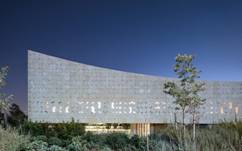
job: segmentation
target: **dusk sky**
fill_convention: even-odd
[[[24,0],[14,1],[0,1],[0,67],[8,65],[10,69],[8,77],[6,89],[0,90],[15,96],[14,101],[27,113],[27,49],[87,64],[131,72],[153,75],[175,77],[172,68],[174,61],[174,57],[179,53],[184,53],[196,55],[195,65],[202,71],[201,79],[210,80],[217,80],[242,81],[242,1],[224,0],[193,0],[189,1],[185,0],[169,0],[165,1],[159,0],[89,0],[81,1],[69,0],[63,1],[59,0],[53,1],[35,0],[31,1]]]

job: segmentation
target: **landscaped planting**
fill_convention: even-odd
[[[77,123],[49,124],[40,124],[28,122],[23,125],[21,129],[17,130],[0,128],[0,151],[147,151],[147,138],[136,136],[138,135],[131,136],[121,133],[99,134],[95,134],[88,132],[84,132],[83,125]],[[201,128],[197,128],[196,137],[196,151],[242,151],[242,146],[241,133],[242,122],[235,123],[225,123]],[[148,143],[150,151],[194,151],[193,148],[192,131],[187,127],[185,136],[184,137],[182,128],[175,129],[173,126],[169,126],[158,134],[149,136]]]

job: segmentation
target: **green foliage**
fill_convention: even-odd
[[[242,151],[242,141],[239,136],[238,131],[234,130],[236,129],[225,128],[218,125],[214,126],[210,127],[212,128],[201,128],[197,129],[196,146],[196,151]],[[170,127],[165,130],[163,134],[167,135],[174,143],[169,142],[171,143],[169,144],[176,144],[176,147],[181,151],[194,151],[192,131],[188,130],[186,132],[184,137],[181,129],[176,130],[172,127]]]
[[[139,150],[145,150],[146,142],[145,138],[141,137],[137,136],[139,135],[135,135],[131,137],[130,140],[130,144],[131,144],[136,148]]]
[[[50,151],[67,151],[67,150],[61,147],[55,145],[51,145],[53,146],[49,146],[51,147],[47,150]]]
[[[23,111],[21,111],[21,110],[17,104],[13,103],[10,107],[10,116],[8,116],[8,124],[13,127],[20,127],[27,119],[27,117]]]
[[[92,142],[101,146],[103,146],[105,144],[106,140],[107,134],[94,134],[90,132],[87,132],[86,134],[82,136],[82,139],[89,141],[87,142]]]
[[[184,55],[177,55],[175,59],[176,63],[174,67],[174,71],[178,77],[179,80],[178,83],[170,82],[165,83],[164,86],[164,93],[166,93],[170,95],[175,99],[174,103],[177,105],[176,109],[178,109],[182,110],[183,135],[184,138],[185,132],[185,113],[188,112],[192,115],[193,131],[193,148],[195,151],[196,144],[195,139],[196,135],[195,124],[197,121],[198,109],[200,106],[204,104],[205,100],[198,94],[203,91],[204,91],[204,83],[195,80],[199,78],[199,74],[200,72],[193,64],[194,56],[190,55],[182,54]],[[176,112],[175,115],[175,122],[177,122],[176,116]],[[184,143],[181,144],[185,145]]]
[[[11,95],[7,95],[4,93],[0,92],[0,125],[3,125],[3,127],[7,127],[7,118],[10,114],[10,109],[12,104],[11,101],[13,100],[13,96]],[[0,89],[4,86],[5,86],[6,83],[6,79],[8,71],[8,67],[2,67],[0,70]]]
[[[168,82],[164,84],[164,92],[170,95],[175,98],[175,104],[179,106],[177,107],[182,110],[183,114],[183,125],[184,123],[184,116],[185,112],[189,109],[189,110],[193,116],[196,114],[196,110],[199,106],[203,104],[205,100],[200,97],[198,93],[204,90],[204,83],[199,82],[195,81],[199,76],[200,71],[193,65],[194,56],[185,54],[183,55],[177,55],[175,59],[176,63],[174,67],[174,71],[178,77],[179,81],[179,83],[177,84],[173,82]]]
[[[20,146],[29,142],[29,136],[19,135],[17,130],[8,128],[9,129],[4,129],[0,127],[0,151],[16,151],[19,147],[20,149]]]
[[[22,147],[21,151],[47,151],[48,149],[48,143],[45,142],[40,140],[36,140],[32,142],[27,144],[23,147]]]
[[[67,148],[69,151],[88,151],[87,145],[87,141],[83,141],[79,138],[81,137],[75,137],[74,139],[73,137],[71,144],[68,145]]]
[[[2,67],[0,70],[0,87],[1,89],[4,85],[5,87],[6,82],[6,79],[8,71],[8,67],[6,66],[7,67]]]
[[[153,151],[175,151],[177,150],[177,146],[175,146],[175,145],[165,141],[152,139],[151,141],[150,139],[149,148],[150,150]]]
[[[98,151],[112,151],[110,148],[105,146],[106,147],[104,147]]]
[[[73,121],[69,123],[61,123],[55,124],[43,123],[25,122],[22,127],[21,130],[22,133],[26,134],[30,134],[33,136],[45,135],[48,138],[52,137],[56,137],[63,140],[71,140],[72,137],[83,135],[85,131],[85,127],[84,125],[79,123],[76,123]]]
[[[63,146],[64,144],[64,142],[60,139],[56,137],[50,137],[48,140],[48,144],[51,145]]]
[[[47,137],[44,135],[40,135],[38,136],[33,137],[32,136],[31,141],[40,140],[46,142],[47,142]]]
[[[29,136],[20,135],[17,130],[11,129],[0,129],[0,151],[145,151],[147,147],[146,138],[135,135],[129,138],[128,135],[121,133],[99,134],[95,134],[88,132],[84,134],[70,138],[68,136],[68,140],[62,139],[57,137],[57,135],[50,137],[43,135],[29,137]],[[196,146],[196,151],[242,151],[242,142],[241,137],[239,133],[241,130],[241,122],[236,123],[223,123],[216,125],[211,126],[197,129]],[[176,129],[172,126],[169,126],[161,132],[161,133],[149,136],[149,151],[194,151],[193,144],[192,131],[188,128],[184,136],[181,128]]]
[[[121,149],[124,149],[125,145],[128,144],[129,140],[128,136],[126,134],[120,133],[112,133],[108,135],[107,134],[106,142],[111,148],[115,150],[119,149],[123,150]]]

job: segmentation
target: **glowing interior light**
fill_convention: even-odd
[[[101,102],[98,102],[98,107],[100,110],[101,106]]]
[[[224,110],[222,106],[220,109],[220,113],[223,114],[224,114]]]
[[[239,112],[239,107],[235,107],[235,113],[238,114]]]
[[[129,104],[136,104],[134,103],[136,102],[133,101],[129,102]]]
[[[114,108],[114,103],[112,101],[111,106],[113,110]]]
[[[132,107],[129,107],[129,113],[132,113]]]
[[[155,107],[155,109],[160,109],[160,106],[156,106],[158,107]]]
[[[211,114],[213,114],[212,110],[210,113]]]
[[[54,105],[52,108],[52,112],[56,112],[56,107]]]
[[[69,107],[68,105],[65,109],[65,112],[68,113],[69,113]]]
[[[91,111],[92,113],[96,113],[95,109],[92,105],[91,107]]]
[[[232,102],[229,102],[229,109],[232,109],[233,105],[232,106]]]

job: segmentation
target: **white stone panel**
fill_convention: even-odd
[[[174,122],[174,109],[173,98],[163,92],[163,84],[168,81],[176,81],[176,79],[159,77],[125,72],[97,67],[83,64],[31,51],[28,51],[28,112],[29,120],[41,122],[51,122],[53,123],[70,121],[72,118],[81,123],[169,123]],[[242,82],[230,82],[204,81],[206,84],[206,90],[201,95],[208,100],[205,105],[200,109],[200,114],[199,123],[215,123],[224,120],[230,121],[242,117]],[[177,113],[178,119],[181,122],[181,113]],[[185,122],[189,123],[191,121],[188,115]]]

